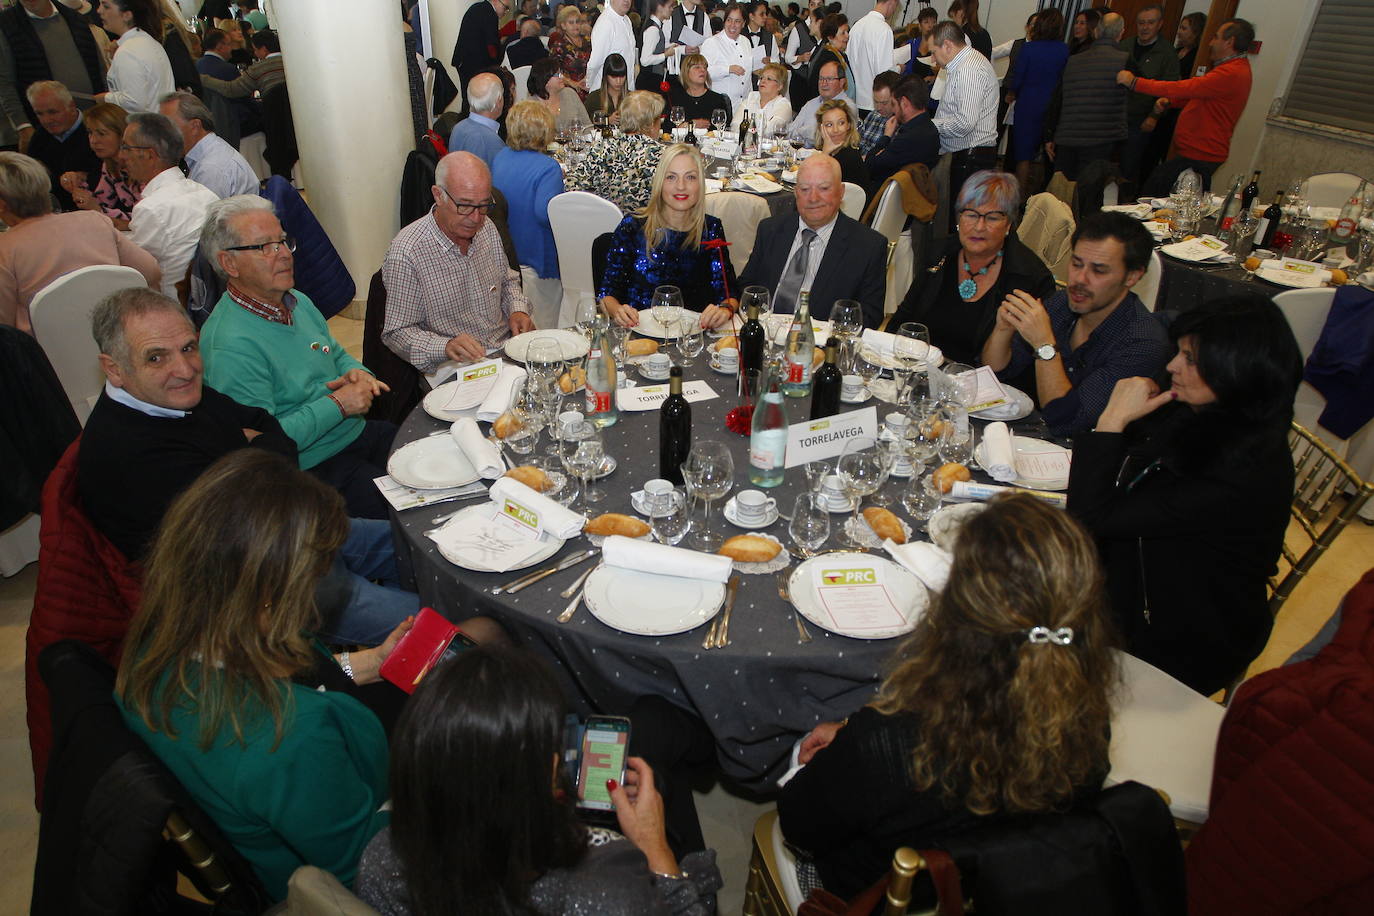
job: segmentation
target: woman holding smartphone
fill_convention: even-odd
[[[363,855],[357,887],[358,896],[387,916],[446,916],[451,913],[664,913],[699,916],[715,912],[714,892],[722,885],[712,850],[688,854],[679,864],[670,850],[664,829],[663,806],[649,766],[639,757],[628,757],[624,783],[606,782],[622,834],[585,826],[578,821],[570,776],[562,766],[564,703],[553,678],[534,657],[518,651],[475,648],[432,672],[408,703],[392,741],[390,794],[393,805],[391,826],[377,834]]]

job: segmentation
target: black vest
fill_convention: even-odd
[[[25,95],[25,90],[33,83],[54,78],[43,45],[22,5],[16,4],[0,13],[0,28],[9,44],[14,61],[18,94],[31,123],[38,124]],[[106,85],[101,65],[101,56],[88,22],[59,1],[52,4],[70,29],[77,50],[86,68],[94,93],[106,92]]]

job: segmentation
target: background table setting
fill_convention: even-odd
[[[949,545],[962,519],[1002,486],[1032,486],[1053,501],[1067,482],[1068,451],[1053,443],[1022,393],[1011,390],[992,408],[975,402],[989,395],[983,374],[953,364],[926,377],[900,358],[909,348],[891,336],[844,327],[850,395],[840,410],[869,411],[878,436],[849,444],[843,454],[785,470],[781,484],[765,490],[749,485],[749,437],[728,429],[726,417],[742,405],[736,375],[728,369],[734,327],[704,333],[692,319],[676,321],[645,311],[641,327],[665,341],[659,354],[632,356],[637,332],[613,343],[623,369],[619,421],[601,429],[570,414],[582,405],[578,376],[588,345],[580,329],[530,332],[507,341],[504,356],[463,368],[456,379],[431,391],[402,426],[388,472],[413,493],[455,494],[394,512],[403,574],[411,575],[422,602],[454,620],[482,613],[499,620],[517,641],[550,657],[569,692],[586,710],[625,711],[637,695],[655,693],[700,715],[716,740],[721,767],[734,781],[761,787],[781,773],[794,740],[821,719],[844,717],[869,699],[890,654],[927,605],[930,583],[942,583],[949,557],[925,538]],[[639,365],[666,357],[682,368],[692,414],[692,450],[685,465],[687,488],[659,479],[659,402],[667,387],[640,375]],[[527,377],[565,381],[543,413],[556,437],[542,437],[538,422],[510,426],[536,386]],[[724,539],[755,534],[784,548],[763,562],[733,561],[714,552]],[[970,469],[944,496],[931,473],[912,468],[913,454],[934,470],[949,456]],[[909,542],[883,545],[866,516],[879,506],[895,514],[884,533]],[[777,359],[788,316],[766,316],[770,357]],[[541,461],[557,488],[537,493],[522,467]],[[937,398],[904,399],[911,412],[890,403],[906,382],[926,386]],[[968,435],[954,436],[949,404],[961,401],[980,408],[960,422]],[[785,398],[790,424],[809,421],[810,398]],[[939,349],[922,344],[921,356],[940,362]],[[821,341],[833,330],[827,322],[816,323]],[[583,533],[588,518],[601,534]]]

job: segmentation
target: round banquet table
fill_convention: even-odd
[[[742,575],[726,648],[706,651],[701,646],[706,626],[667,638],[625,634],[599,622],[583,604],[567,625],[554,620],[569,602],[558,594],[597,558],[553,575],[513,595],[491,596],[490,587],[517,579],[523,572],[476,573],[452,565],[423,534],[437,516],[472,502],[419,507],[392,514],[403,572],[411,573],[422,602],[454,620],[481,613],[497,619],[520,644],[552,659],[571,700],[583,711],[625,712],[637,695],[656,694],[700,716],[715,739],[719,764],[729,779],[763,790],[784,771],[793,742],[820,721],[842,719],[871,699],[885,662],[900,640],[865,640],[832,634],[808,622],[813,641],[800,645],[791,607],[778,593],[778,574]],[[604,430],[606,450],[619,464],[600,484],[606,496],[593,511],[633,513],[629,494],[658,473],[658,410],[620,413],[619,423]],[[736,403],[733,378],[709,370],[704,352],[684,374],[687,379],[704,378],[719,397],[692,404],[693,442],[709,438],[728,443],[737,469],[733,494],[748,487],[746,438],[725,430],[724,416]],[[396,448],[448,426],[416,407],[395,439]],[[798,467],[770,492],[785,515],[806,476]],[[1038,412],[1012,425],[1018,434],[1048,438]],[[725,537],[743,532],[723,519],[722,499],[713,504],[712,531]],[[790,421],[808,419],[810,399],[787,399]],[[575,537],[539,568],[589,546],[583,537]],[[841,405],[846,411],[877,405],[879,421],[893,407],[875,398],[862,405]],[[788,544],[787,521],[780,518],[765,530]],[[835,546],[844,514],[833,514],[830,547]],[[975,479],[990,480],[974,467]],[[647,384],[631,369],[636,384]],[[905,512],[894,499],[893,511]]]

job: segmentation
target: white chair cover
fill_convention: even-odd
[[[98,362],[99,350],[90,332],[91,313],[98,302],[111,293],[131,287],[146,287],[146,280],[140,272],[130,267],[111,265],[93,265],[63,275],[38,292],[30,303],[30,313],[34,334],[57,374],[80,422],[84,423],[104,387],[105,377]]]
[[[706,195],[705,211],[721,220],[726,240],[730,243],[729,250],[730,259],[736,273],[742,271],[749,258],[756,240],[758,225],[771,214],[768,204],[759,196],[739,191],[724,191]]]
[[[517,103],[525,100],[529,97],[528,88],[528,81],[531,69],[531,65],[522,66],[511,71],[515,80],[514,93],[514,98]]]
[[[1358,189],[1362,180],[1360,176],[1346,172],[1330,172],[1312,175],[1307,182],[1307,200],[1312,207],[1342,207]]]
[[[266,146],[266,137],[264,132],[259,131],[241,138],[239,149],[240,153],[249,164],[260,181],[265,180],[271,176],[271,171],[264,157]]]
[[[32,512],[19,522],[0,533],[0,577],[13,576],[38,559],[39,543],[40,517]]]
[[[557,195],[550,201],[548,213],[557,251],[563,294],[559,326],[567,326],[573,323],[568,317],[574,315],[579,294],[595,294],[591,261],[592,244],[598,236],[614,230],[623,217],[616,205],[596,195],[583,191],[570,191]]]
[[[902,202],[900,188],[896,182],[886,182],[871,222],[871,227],[889,241],[889,264],[891,263],[893,247],[901,235],[906,221],[907,215]]]
[[[1156,251],[1151,254],[1148,267],[1144,275],[1132,290],[1137,295],[1148,310],[1152,312],[1156,311],[1159,286],[1163,269],[1160,254]]]
[[[846,215],[857,220],[861,218],[865,206],[866,200],[864,189],[859,185],[849,182],[844,182],[844,195],[840,210]]]

